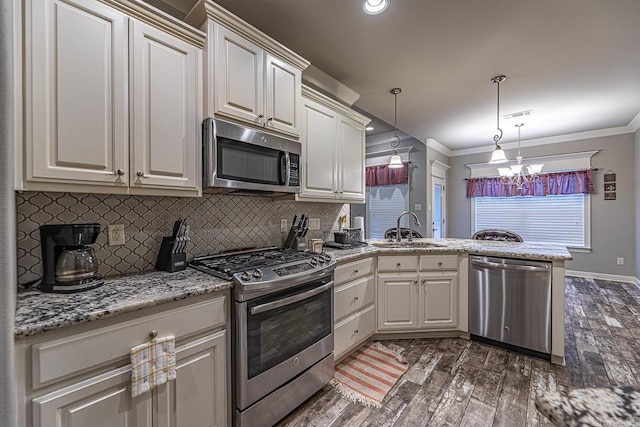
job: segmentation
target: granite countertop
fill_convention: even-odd
[[[367,240],[368,246],[346,250],[327,250],[338,262],[346,262],[373,255],[388,254],[419,254],[450,253],[463,253],[494,256],[540,260],[547,261],[560,260],[564,261],[574,259],[565,245],[540,242],[509,242],[462,239],[446,239],[420,238],[422,239],[415,239],[410,244],[403,240],[402,247],[381,247],[375,246],[376,243],[387,244],[385,240]]]
[[[34,289],[18,291],[17,298],[16,324],[14,332],[16,338],[30,336],[76,324],[86,323],[91,321],[166,303],[230,288],[232,283],[189,268],[178,273],[154,272],[105,279],[105,285],[92,290],[70,294],[44,293]],[[571,260],[572,256],[564,245],[528,242],[524,243],[510,242],[480,241],[465,239],[427,239],[415,239],[411,244],[405,243],[406,247],[395,248],[375,246],[375,243],[384,243],[384,240],[368,240],[369,246],[348,250],[335,250],[327,251],[339,262],[346,262],[373,255],[399,254],[464,253],[543,260]]]
[[[16,338],[30,336],[73,325],[111,317],[128,312],[217,291],[228,289],[232,286],[231,282],[188,268],[182,272],[170,273],[158,271],[106,279],[104,285],[95,289],[71,294],[45,293],[34,289],[18,291],[17,299],[16,322],[14,332]]]

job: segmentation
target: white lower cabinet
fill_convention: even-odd
[[[16,356],[21,358],[18,390],[22,395],[24,413],[19,414],[19,427],[222,427],[228,425],[227,334],[226,327],[227,295],[214,297],[201,297],[194,303],[180,302],[168,305],[167,310],[139,316],[131,316],[121,321],[114,319],[100,325],[87,324],[69,328],[68,334],[63,330],[32,337],[16,342]],[[131,394],[131,366],[129,362],[129,348],[145,341],[147,334],[152,331],[160,337],[174,334],[176,338],[176,379],[134,398]]]
[[[458,324],[458,255],[433,255],[411,256],[403,255],[401,256],[380,256],[378,260],[377,293],[377,330],[383,332],[433,330],[454,330]]]
[[[152,426],[151,405],[150,396],[131,397],[131,370],[129,365],[85,380],[52,392],[33,400],[33,427],[74,427],[78,426],[111,427]]]
[[[375,258],[371,257],[340,265],[336,268],[334,276],[336,283],[334,293],[334,356],[337,361],[341,359],[366,341],[375,331]]]

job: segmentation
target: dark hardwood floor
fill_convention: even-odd
[[[286,427],[319,426],[506,426],[551,426],[549,422],[538,414],[534,406],[534,398],[539,391],[601,386],[637,385],[640,381],[640,290],[636,285],[570,277],[566,278],[566,367],[557,366],[544,361],[464,339],[420,339],[384,341],[385,345],[402,353],[409,361],[409,369],[398,381],[386,397],[380,410],[349,402],[329,386],[325,387],[277,425]]]

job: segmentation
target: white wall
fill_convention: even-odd
[[[640,129],[635,132],[635,137],[634,146],[635,150],[634,163],[634,173],[635,195],[635,230],[636,252],[636,266],[635,277],[640,279],[640,251],[638,248],[638,244],[640,241]]]
[[[574,260],[567,263],[567,269],[588,272],[637,277],[636,244],[636,222],[640,222],[640,218],[636,219],[636,194],[638,190],[634,182],[639,173],[635,163],[640,163],[635,147],[640,147],[639,136],[628,134],[559,143],[525,148],[522,153],[525,158],[529,157],[560,154],[583,151],[600,150],[592,159],[592,167],[600,169],[594,173],[595,193],[592,197],[591,228],[592,253],[573,253]],[[449,211],[449,237],[467,238],[471,237],[471,198],[466,197],[466,178],[470,177],[470,171],[464,164],[482,163],[488,161],[490,152],[472,155],[451,157],[448,163],[452,166],[449,172]],[[603,174],[610,169],[617,173],[617,199],[613,201],[603,201]],[[616,257],[625,257],[625,265],[620,266],[616,264]],[[507,157],[511,159],[517,155],[514,150],[506,150]]]

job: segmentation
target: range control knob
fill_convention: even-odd
[[[319,257],[315,257],[313,258],[317,260],[319,264],[323,264],[325,263],[325,259],[321,256],[317,256]]]
[[[247,271],[245,271],[240,275],[241,280],[246,281],[250,280],[251,276],[250,275]]]
[[[315,257],[310,260],[310,264],[313,266],[316,266],[318,263],[318,261],[316,257]]]
[[[259,269],[255,268],[253,272],[253,277],[258,278],[262,278],[263,276],[263,272]]]
[[[322,257],[326,262],[330,262],[331,261],[331,257],[330,255],[325,253],[325,254],[322,255]]]

